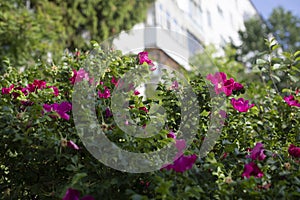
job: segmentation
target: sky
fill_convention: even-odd
[[[268,18],[268,17],[271,13],[273,9],[279,6],[282,6],[285,10],[289,10],[292,11],[293,14],[299,16],[300,18],[300,0],[251,0],[254,5],[261,15],[266,19]]]

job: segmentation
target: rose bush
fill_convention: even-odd
[[[291,198],[299,198],[300,182],[299,175],[300,140],[299,83],[298,74],[300,70],[300,52],[282,53],[279,57],[274,52],[278,46],[273,40],[268,41],[269,51],[259,59],[253,67],[252,74],[237,75],[231,68],[232,60],[220,66],[220,72],[213,74],[200,74],[196,72],[188,78],[199,103],[199,127],[191,145],[186,149],[186,141],[180,138],[179,125],[181,121],[180,104],[176,96],[176,91],[180,90],[180,81],[170,77],[166,72],[164,81],[158,84],[156,98],[143,99],[143,93],[134,85],[127,90],[131,93],[128,109],[132,118],[138,125],[146,130],[151,120],[150,115],[155,103],[163,106],[167,114],[166,121],[162,129],[152,138],[136,138],[125,133],[116,125],[111,106],[111,99],[114,90],[123,84],[120,78],[129,71],[143,66],[149,75],[157,70],[145,51],[137,55],[123,55],[118,51],[109,51],[105,57],[109,62],[108,68],[101,72],[101,77],[93,77],[93,73],[85,68],[90,53],[65,54],[61,63],[51,66],[41,62],[21,73],[15,70],[14,66],[10,66],[0,81],[1,88],[0,117],[1,139],[0,174],[1,195],[3,199],[185,199],[227,199],[262,198],[266,199]],[[106,166],[94,158],[87,150],[77,135],[72,114],[72,94],[74,85],[80,82],[96,86],[96,103],[95,108],[100,126],[108,138],[120,147],[132,152],[148,152],[155,151],[167,145],[175,145],[178,152],[171,163],[166,163],[158,171],[138,174],[121,172]],[[209,92],[209,88],[226,101],[226,107],[219,112],[223,126],[220,136],[209,153],[201,158],[198,154],[208,132],[213,103]],[[99,54],[105,54],[98,45],[93,45]],[[263,78],[252,81],[245,78],[254,76]],[[285,81],[285,87],[279,92],[281,81]],[[132,123],[124,119],[125,126]],[[286,76],[276,76],[283,71]],[[287,78],[279,81],[283,77]]]

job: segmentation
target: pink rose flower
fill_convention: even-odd
[[[240,98],[237,100],[234,98],[232,98],[231,101],[231,103],[235,110],[239,111],[240,112],[246,112],[251,108],[255,105],[253,104],[249,105],[249,101],[242,98]]]

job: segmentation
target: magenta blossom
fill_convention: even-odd
[[[21,104],[25,106],[31,106],[35,103],[34,102],[21,100]]]
[[[80,148],[71,140],[67,142],[67,146],[75,150],[79,150]]]
[[[171,89],[176,90],[179,88],[179,85],[177,81],[173,81],[171,88]]]
[[[29,92],[35,92],[36,90],[36,86],[33,84],[28,84],[26,88]]]
[[[75,189],[69,188],[66,193],[62,200],[80,200],[80,192],[79,191]],[[81,197],[81,200],[93,200],[95,199],[91,196],[90,195],[86,196],[85,195],[82,199]]]
[[[101,91],[98,91],[98,94],[99,98],[103,98],[106,99],[110,97],[111,96],[110,91],[105,85],[104,87],[104,91],[102,94]]]
[[[183,155],[183,152],[186,147],[186,141],[183,139],[176,139],[176,136],[174,132],[172,131],[170,131],[167,135],[168,138],[173,138],[175,141],[175,147],[177,148],[177,152],[173,160],[173,163],[171,164],[167,164],[163,165],[161,169],[165,169],[169,170],[172,169],[177,172],[183,172],[191,168],[195,162],[197,158],[198,157],[194,154],[189,156]]]
[[[235,83],[233,78],[231,78],[227,80],[223,83],[223,88],[222,86],[223,92],[227,95],[225,96],[230,96],[232,93],[232,91],[234,87],[234,83]]]
[[[11,85],[7,88],[2,88],[2,94],[4,95],[5,94],[9,94],[11,91],[12,89],[13,91],[14,85],[13,83],[12,85]]]
[[[148,52],[141,52],[139,53],[138,54],[139,64],[141,64],[141,65],[145,62],[149,65],[154,66],[153,62],[148,57]]]
[[[242,177],[250,178],[248,177],[253,176],[257,178],[261,178],[264,174],[263,173],[259,168],[254,162],[250,162],[250,163],[245,165],[244,168],[244,172],[242,173]]]
[[[291,143],[288,149],[288,153],[292,156],[296,158],[300,158],[300,148],[292,144]]]
[[[59,91],[57,87],[53,86],[49,86],[46,88],[52,88],[53,90],[54,97],[55,95],[56,97],[59,95]]]
[[[255,105],[253,104],[249,105],[249,101],[242,98],[240,98],[237,100],[234,98],[232,98],[231,101],[231,103],[235,110],[239,111],[240,112],[246,112],[251,108]]]
[[[295,100],[294,96],[293,95],[289,95],[291,96],[284,97],[285,102],[290,106],[293,106],[300,107],[300,104],[298,100]]]
[[[111,81],[112,85],[113,83],[116,87],[118,83],[118,80],[114,77],[112,77]]]
[[[41,80],[34,80],[34,82],[27,85],[28,86],[22,89],[20,88],[22,92],[26,95],[28,94],[27,92],[27,91],[31,92],[35,92],[37,88],[38,89],[44,89],[46,88],[46,84],[47,84],[45,81]],[[25,94],[26,92],[27,94]]]
[[[233,86],[233,90],[235,91],[239,91],[243,89],[245,87],[243,85],[237,82],[235,82]]]
[[[39,89],[45,89],[46,87],[46,82],[41,80],[34,80],[33,85]]]
[[[137,90],[135,90],[134,93],[134,95],[139,95],[141,93]]]
[[[162,169],[172,170],[170,169],[172,169],[177,172],[183,173],[185,171],[191,169],[193,165],[197,159],[197,155],[195,154],[191,155],[187,155],[189,156],[183,155],[182,155],[176,160],[175,160],[173,164],[168,165]]]
[[[51,105],[53,105],[53,110],[57,112],[61,118],[68,120],[69,120],[69,116],[70,117],[66,112],[68,112],[72,109],[72,105],[68,102],[63,102],[59,104],[55,103]]]
[[[226,96],[230,96],[231,95],[233,91],[239,91],[243,89],[243,85],[237,82],[235,82],[233,78],[227,79],[227,75],[225,73],[221,72],[217,72],[213,75],[211,74],[207,75],[207,77],[206,78],[211,81],[211,82],[214,86],[214,91],[215,89],[216,94],[220,94],[221,92],[225,93]]]
[[[224,83],[226,80],[226,74],[222,72],[217,72],[213,75],[211,74],[207,75],[207,77],[206,78],[211,81],[211,82],[214,86],[214,87],[216,94],[221,94],[219,93],[223,92],[223,87]]]
[[[250,156],[246,156],[249,158],[250,157],[253,161],[257,159],[260,160],[264,160],[266,158],[266,154],[265,156],[264,151],[263,144],[259,142],[260,143],[256,143],[256,145],[252,150]]]
[[[226,111],[222,110],[220,110],[219,113],[222,118],[227,118],[227,114]]]
[[[77,82],[81,82],[83,79],[88,80],[89,80],[89,77],[87,72],[84,72],[86,71],[82,68],[80,68],[77,72],[74,68],[73,71],[73,76],[69,79],[72,85],[73,83],[73,85]]]
[[[112,116],[113,116],[113,115],[109,108],[106,108],[105,113],[105,117],[108,118]]]
[[[174,140],[175,138],[175,146],[177,150],[177,152],[173,160],[173,162],[175,161],[183,155],[183,152],[186,147],[186,141],[183,139],[176,139],[176,138],[175,134],[173,137],[175,137]],[[168,165],[167,163],[166,165],[162,166],[164,167]],[[171,135],[168,137],[172,137],[173,136]]]
[[[154,66],[153,65],[150,69],[150,71],[155,71],[157,68]]]
[[[176,139],[176,136],[174,132],[172,131],[171,131],[167,134],[167,138],[171,138]]]
[[[66,113],[68,112],[72,109],[72,105],[68,102],[63,102],[59,104],[58,103],[50,104],[50,105],[48,104],[44,104],[43,107],[45,111],[50,112],[56,112],[60,117],[64,119],[69,120],[70,116]]]
[[[145,107],[140,107],[139,110],[141,110],[147,113],[148,111],[148,109],[144,106]]]
[[[186,141],[183,139],[178,139],[180,140],[176,139],[174,140],[176,141],[175,145],[178,151],[178,153],[182,154],[184,149],[186,148]]]
[[[69,188],[66,193],[62,200],[79,200],[80,194],[81,193],[77,190],[70,188]]]
[[[26,87],[24,88],[20,88],[21,92],[26,96],[28,95],[28,92]]]

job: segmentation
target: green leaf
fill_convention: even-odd
[[[288,74],[288,75],[292,82],[298,82],[299,80],[299,78],[290,74]]]
[[[273,70],[277,70],[282,68],[283,67],[279,64],[275,64],[270,68]]]
[[[300,56],[300,51],[296,51],[294,54],[294,57],[296,57]]]
[[[263,65],[269,63],[265,60],[261,59],[257,59],[256,62],[257,65]]]
[[[78,173],[73,176],[71,184],[74,185],[77,183],[83,178],[87,176],[87,173]]]
[[[287,88],[283,88],[285,89],[282,89],[282,93],[287,93],[291,94],[293,91]]]
[[[271,74],[272,79],[273,78],[278,82],[282,81],[281,80],[279,77],[273,74]]]

